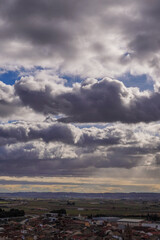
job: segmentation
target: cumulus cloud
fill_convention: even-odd
[[[40,114],[35,113],[35,111],[28,107],[24,106],[21,101],[19,97],[15,92],[14,86],[7,85],[4,83],[0,81],[0,115],[1,121],[18,120],[23,120],[23,119],[27,120],[31,120],[32,119],[33,121],[37,119],[41,120],[45,118]]]
[[[148,91],[140,92],[138,88],[126,88],[123,83],[117,80],[106,78],[101,80],[91,79],[87,79],[81,83],[75,83],[71,88],[60,83],[55,83],[55,81],[50,81],[36,77],[26,77],[16,82],[15,87],[16,94],[18,95],[24,105],[29,107],[38,112],[45,114],[65,115],[58,120],[64,122],[79,122],[83,123],[88,122],[113,122],[118,121],[126,123],[132,123],[156,121],[160,119],[160,96],[159,92],[154,92],[152,93]]]
[[[25,142],[38,139],[41,139],[46,142],[55,141],[59,141],[70,144],[72,143],[73,144],[76,138],[74,131],[76,128],[69,126],[61,124],[49,124],[41,123],[41,122],[37,124],[35,123],[19,122],[17,123],[0,125],[0,142],[2,146],[6,143],[10,143]],[[77,131],[78,133],[78,128]]]
[[[4,124],[0,124],[0,145],[2,146],[8,144],[12,144],[20,142],[27,142],[36,140],[43,141],[47,143],[52,142],[59,142],[71,145],[74,145],[82,147],[96,145],[94,146],[101,145],[112,145],[120,143],[122,136],[122,132],[118,131],[115,131],[115,129],[108,128],[102,129],[91,127],[93,128],[85,128],[81,129],[70,124],[65,124],[53,122],[49,123],[43,122],[26,122],[16,122]]]
[[[1,82],[0,83],[0,115],[3,117],[5,117],[17,112],[18,111],[21,104],[20,103],[19,98],[15,96],[14,89],[12,86],[8,86],[5,84]]]

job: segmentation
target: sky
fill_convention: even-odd
[[[8,0],[4,1],[0,0],[0,192],[36,191],[67,192],[160,192],[159,178],[160,174],[160,30],[159,24],[160,16],[160,0],[154,0],[80,0]]]

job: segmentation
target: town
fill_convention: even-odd
[[[7,221],[5,218],[5,223],[1,223],[0,232],[0,240],[56,240],[60,239],[67,240],[105,240],[109,239],[114,240],[114,239],[123,240],[143,240],[147,239],[160,240],[160,224],[148,222],[141,219],[121,219],[114,217],[99,217],[90,219],[80,216],[74,217],[63,215],[65,214],[60,215],[56,213],[48,213],[43,216],[27,217],[20,222],[14,219]]]
[[[155,202],[149,201],[133,201],[119,200],[115,201],[111,200],[104,201],[96,199],[97,200],[83,200],[79,199],[65,200],[52,199],[47,200],[37,199],[1,199],[1,207],[3,207],[0,211],[0,240],[59,240],[57,239],[66,240],[117,240],[115,239],[122,240],[160,240],[160,234],[159,208],[159,201]],[[114,214],[108,216],[107,211],[111,214],[109,206]],[[141,210],[145,214],[137,215]],[[96,214],[98,211],[98,205],[101,214]],[[121,214],[119,214],[117,209],[121,209]],[[155,211],[157,208],[157,214]],[[150,209],[147,208],[148,205]]]

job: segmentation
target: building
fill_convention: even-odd
[[[144,221],[144,219],[136,219],[122,218],[124,219],[119,219],[117,222],[118,225],[124,225],[127,226],[125,225],[134,226],[141,226]]]

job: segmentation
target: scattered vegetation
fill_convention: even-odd
[[[49,212],[53,213],[57,213],[59,215],[66,215],[66,210],[64,209],[59,209],[57,210],[53,210]]]
[[[0,209],[0,218],[4,218],[15,217],[20,217],[25,215],[25,214],[24,210],[12,209],[11,209],[8,211],[6,211],[2,209]]]

